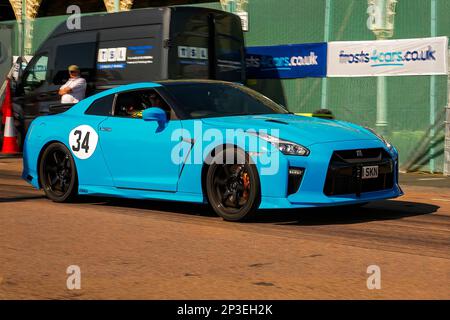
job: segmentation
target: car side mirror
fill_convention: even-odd
[[[145,109],[142,114],[142,117],[144,121],[157,121],[160,126],[165,124],[168,121],[167,116],[165,111],[158,107],[150,107],[152,108]]]

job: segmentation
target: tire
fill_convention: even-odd
[[[56,202],[70,202],[76,199],[78,192],[78,181],[76,167],[71,153],[63,143],[53,143],[46,148],[41,157],[39,165],[39,178],[40,184],[48,198]]]
[[[205,186],[208,201],[213,210],[226,221],[241,221],[248,220],[254,216],[259,206],[261,199],[260,181],[257,169],[255,165],[251,163],[249,156],[241,150],[229,148],[218,153],[213,159],[207,170]],[[225,155],[231,151],[234,155],[234,162],[229,164],[224,161]],[[238,164],[236,159],[246,159]]]

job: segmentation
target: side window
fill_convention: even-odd
[[[68,80],[69,76],[67,69],[71,65],[78,65],[81,71],[81,77],[87,80],[87,82],[91,82],[94,76],[96,56],[96,43],[79,43],[77,44],[73,44],[58,46],[56,51],[55,66],[55,73],[53,77],[53,83],[56,85],[62,85]]]
[[[96,100],[95,100],[87,110],[84,114],[103,116],[111,116],[112,114],[112,107],[115,95],[109,95]]]
[[[28,67],[26,73],[23,83],[24,88],[27,92],[35,89],[42,85],[45,82],[47,74],[48,59],[48,55],[42,55],[34,60],[32,64]]]
[[[167,112],[168,119],[171,119],[171,109],[169,106],[156,91],[151,89],[141,90],[126,92],[118,95],[115,106],[114,115],[116,116],[134,118],[142,118],[142,112],[146,109],[152,107],[158,107],[162,109]]]

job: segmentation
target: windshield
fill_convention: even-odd
[[[290,113],[279,105],[263,95],[241,85],[235,84],[213,83],[178,83],[164,85],[188,118],[192,119],[212,117],[218,117],[242,115],[283,114]]]

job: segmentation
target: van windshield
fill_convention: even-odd
[[[189,119],[246,115],[279,114],[285,114],[290,113],[285,109],[276,103],[258,92],[237,84],[209,83],[180,83],[176,84],[166,84],[165,87]]]

